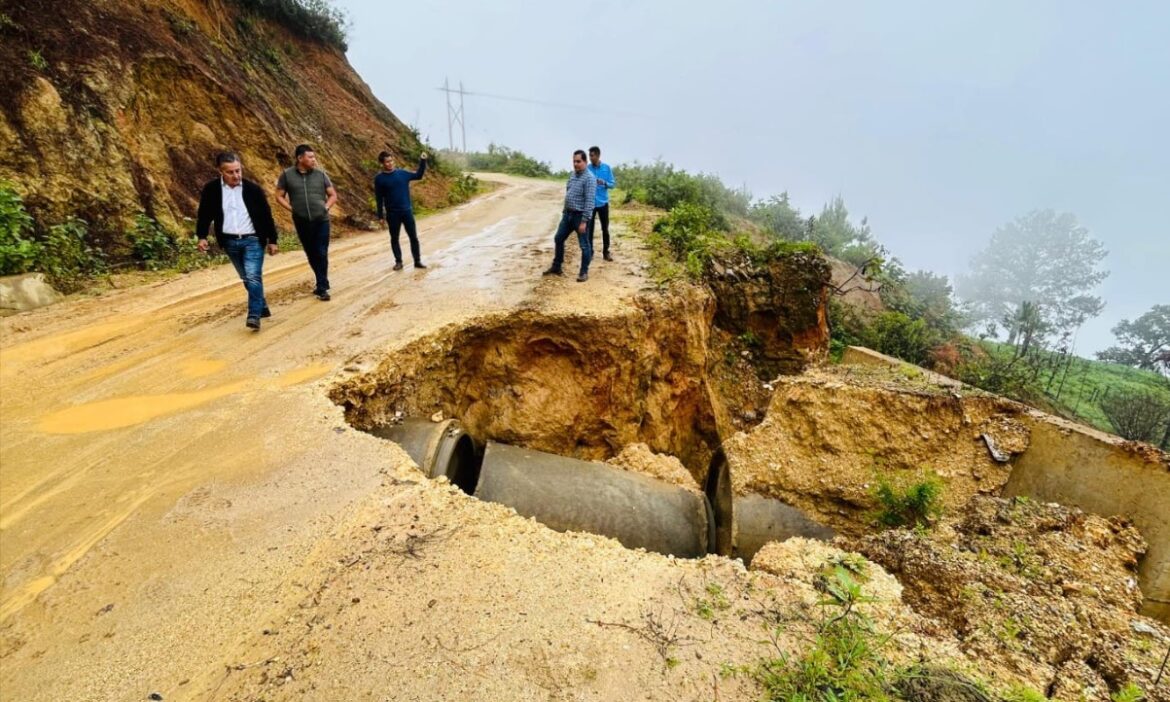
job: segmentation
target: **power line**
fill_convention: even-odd
[[[456,122],[460,127],[462,135],[462,150],[466,153],[466,125],[464,105],[464,97],[468,96],[528,104],[561,109],[648,119],[657,119],[654,116],[626,110],[612,109],[588,105],[583,105],[490,93],[466,91],[460,81],[458,90],[451,88],[446,77],[443,86],[436,89],[446,94],[449,141],[449,148],[454,151],[454,126]],[[453,102],[452,95],[459,95],[458,106]]]

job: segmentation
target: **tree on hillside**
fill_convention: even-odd
[[[780,238],[789,241],[800,241],[805,239],[807,234],[806,225],[798,210],[790,204],[788,193],[784,192],[777,196],[772,196],[769,200],[752,203],[749,212],[750,219]]]
[[[972,258],[970,274],[958,278],[958,293],[965,300],[970,323],[985,323],[993,336],[998,336],[999,324],[1006,329],[1008,343],[1018,346],[1022,342],[1040,341],[1050,334],[1066,331],[1099,314],[1105,303],[1090,293],[1109,273],[1097,267],[1107,253],[1103,245],[1091,237],[1087,229],[1078,225],[1073,214],[1038,209],[1001,227],[993,234],[987,247]]]
[[[814,218],[810,217],[807,223],[807,238],[817,244],[827,253],[859,266],[875,256],[881,256],[885,252],[872,236],[867,220],[863,218],[859,224],[853,224],[849,219],[849,214],[842,197],[838,196],[824,206],[820,215]]]
[[[1170,373],[1170,305],[1156,305],[1134,320],[1123,320],[1111,330],[1118,340],[1118,345],[1097,353],[1097,359],[1144,369]]]

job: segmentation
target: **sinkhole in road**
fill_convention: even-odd
[[[736,549],[735,499],[719,435],[735,402],[718,391],[708,371],[726,355],[712,352],[711,307],[701,302],[650,300],[616,316],[554,315],[524,311],[484,318],[421,338],[387,355],[374,369],[341,382],[330,391],[351,425],[400,444],[430,477],[444,477],[468,494],[509,506],[556,529],[592,532],[612,536],[627,546],[688,557],[716,553],[750,558],[754,550]],[[678,459],[687,474],[675,481],[599,463],[638,443],[654,453]],[[739,525],[746,535],[761,530],[751,525]],[[764,537],[778,536],[770,526],[764,528]]]

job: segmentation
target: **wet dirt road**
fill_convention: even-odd
[[[394,272],[385,231],[336,240],[331,249],[332,302],[312,298],[310,273],[299,250],[267,259],[264,281],[273,316],[256,335],[243,327],[244,292],[230,265],[4,319],[0,363],[2,439],[0,443],[0,685],[6,699],[144,699],[152,680],[194,661],[230,660],[232,643],[280,602],[303,595],[297,571],[346,506],[376,485],[383,449],[376,440],[346,428],[341,412],[324,397],[330,379],[368,368],[388,349],[480,313],[523,306],[543,287],[576,285],[541,281],[560,202],[558,183],[491,176],[505,185],[480,199],[419,222],[426,270]]]

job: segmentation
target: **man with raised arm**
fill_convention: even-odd
[[[377,215],[377,219],[387,221],[390,234],[392,251],[396,261],[393,270],[403,269],[403,257],[399,241],[400,231],[404,225],[409,239],[414,268],[419,269],[427,268],[421,261],[419,240],[417,234],[417,227],[413,214],[409,184],[412,180],[420,180],[425,174],[428,156],[425,152],[421,154],[417,172],[396,167],[395,156],[384,150],[377,156],[383,170],[374,177],[374,187]]]

